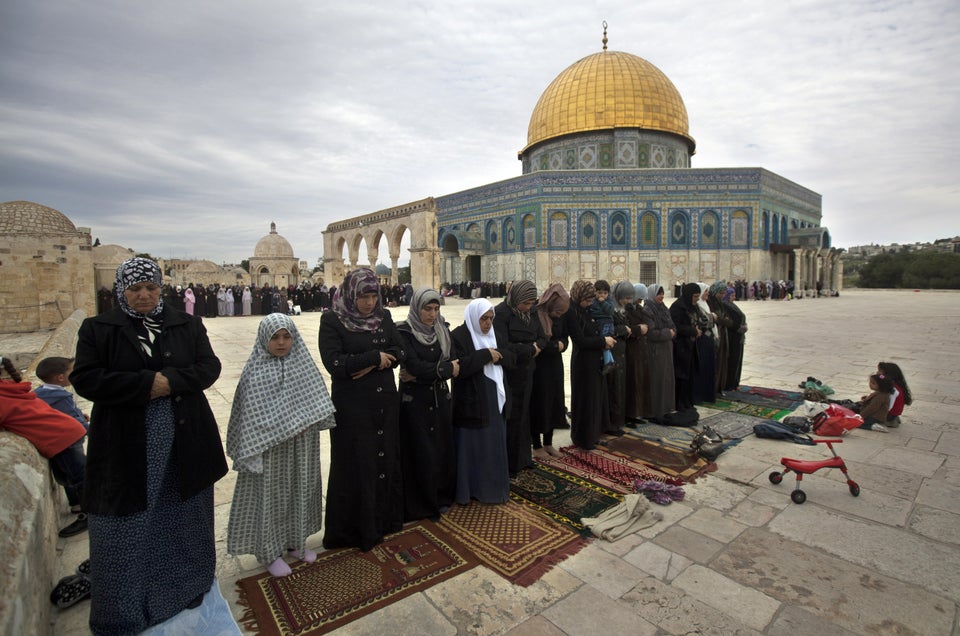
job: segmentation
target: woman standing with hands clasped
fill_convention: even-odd
[[[322,487],[319,431],[334,426],[334,408],[323,379],[292,319],[284,314],[274,313],[261,320],[254,347],[242,372],[234,398],[226,439],[226,448],[238,473],[229,519],[227,548],[230,554],[255,554],[273,576],[288,576],[292,570],[283,558],[286,552],[307,562],[316,561],[316,553],[306,548],[305,539],[320,530],[322,518]]]
[[[400,374],[400,453],[403,476],[404,504],[404,521],[413,521],[425,518],[436,519],[453,501],[456,479],[452,423],[452,402],[447,380],[458,376],[460,364],[454,355],[449,329],[440,312],[440,294],[433,289],[420,288],[412,296],[407,319],[397,325],[406,355]]]
[[[509,472],[507,454],[506,426],[504,415],[509,405],[509,389],[504,376],[504,370],[514,363],[514,355],[498,337],[493,327],[494,311],[492,304],[486,298],[478,298],[470,302],[465,310],[464,324],[454,329],[451,335],[460,367],[459,375],[453,380],[453,409],[454,437],[457,459],[457,479],[455,501],[460,504],[468,504],[472,498],[485,503],[505,503],[509,497]]]
[[[401,530],[403,519],[403,503],[398,435],[399,402],[393,369],[406,358],[399,335],[389,313],[383,309],[378,279],[370,268],[360,268],[349,272],[333,297],[332,310],[322,316],[319,331],[319,346],[322,362],[332,378],[332,397],[336,412],[336,428],[331,430],[331,461],[328,483],[324,543],[324,548],[357,547],[366,552],[383,540],[383,536]]]
[[[530,392],[538,397],[530,402],[530,425],[534,457],[542,459],[551,456],[557,457],[561,454],[553,445],[553,430],[557,425],[565,422],[566,409],[565,402],[563,353],[568,345],[565,316],[570,306],[570,297],[561,284],[555,282],[544,292],[532,313],[532,320],[539,322],[545,341],[544,348],[538,357]]]

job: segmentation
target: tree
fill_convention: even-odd
[[[398,283],[401,284],[411,283],[411,269],[409,265],[402,267],[398,267]]]
[[[250,271],[249,267],[250,263],[249,264],[249,259],[245,259],[240,262],[240,267],[244,269],[245,271],[249,273]]]

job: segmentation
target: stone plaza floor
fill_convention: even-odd
[[[896,362],[904,369],[915,403],[905,409],[902,426],[888,433],[853,430],[837,448],[863,492],[852,498],[839,471],[821,471],[802,480],[808,499],[804,505],[791,504],[792,475],[777,487],[767,480],[782,456],[805,458],[825,456],[828,450],[750,437],[718,457],[718,470],[686,487],[685,501],[656,509],[665,515],[662,522],[611,544],[597,539],[527,588],[515,586],[481,566],[348,624],[334,633],[347,635],[430,634],[592,635],[597,634],[766,634],[770,635],[899,634],[959,635],[960,559],[960,292],[853,291],[834,298],[739,303],[749,319],[742,384],[790,389],[811,375],[835,388],[837,396],[857,399],[868,392],[867,379],[881,359]],[[206,394],[225,435],[234,389],[255,338],[259,317],[206,319],[212,345],[223,363],[222,376]],[[226,555],[226,528],[235,477],[233,471],[215,486],[218,573],[221,589],[239,617],[243,609],[236,604],[236,580],[264,571],[252,556]],[[86,534],[59,541],[58,577],[68,574],[88,555]],[[87,634],[88,602],[60,611],[52,631],[58,635]],[[319,365],[317,338],[319,312],[294,318]],[[452,327],[461,324],[466,300],[450,300],[441,311]],[[329,465],[329,435],[322,433],[324,477]],[[558,430],[554,440],[557,447],[570,443],[568,431]],[[395,321],[406,317],[407,307],[391,310]],[[322,534],[307,541],[318,552]],[[73,519],[64,512],[61,527]]]

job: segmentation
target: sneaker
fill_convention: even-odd
[[[62,538],[71,537],[87,530],[88,528],[87,514],[80,512],[75,521],[62,529],[58,532],[58,536]]]
[[[880,432],[888,433],[889,431],[887,427],[879,423],[875,423],[871,425],[870,430]]]

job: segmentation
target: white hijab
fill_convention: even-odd
[[[478,298],[471,301],[465,309],[465,323],[470,333],[474,347],[478,350],[492,348],[497,349],[497,340],[492,325],[487,333],[483,333],[479,322],[480,316],[493,309],[491,302],[484,298]],[[497,387],[498,408],[502,414],[506,399],[502,368],[491,361],[484,366],[484,375],[495,383]]]

